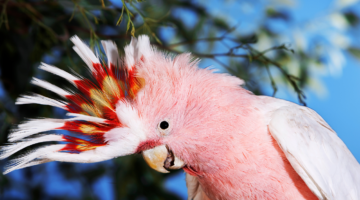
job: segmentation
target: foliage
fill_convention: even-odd
[[[14,106],[15,99],[21,94],[32,92],[55,98],[54,94],[29,84],[32,76],[40,77],[62,87],[70,87],[70,85],[57,77],[37,70],[38,65],[42,61],[66,70],[72,69],[80,74],[87,74],[84,64],[71,48],[70,37],[76,35],[89,43],[92,48],[100,49],[99,40],[104,39],[114,40],[120,49],[130,42],[131,36],[146,34],[150,36],[154,45],[161,49],[174,54],[189,52],[205,61],[210,60],[224,70],[245,80],[247,88],[257,94],[265,94],[269,85],[273,90],[272,95],[276,95],[279,85],[287,85],[293,93],[298,96],[299,103],[305,104],[304,88],[310,87],[314,77],[312,72],[315,64],[324,66],[326,64],[320,55],[299,47],[291,48],[289,44],[282,42],[263,49],[260,44],[264,37],[277,42],[281,33],[274,31],[270,24],[276,19],[289,24],[292,19],[284,9],[276,7],[267,7],[261,11],[263,18],[252,33],[242,34],[241,25],[232,24],[227,20],[210,12],[206,3],[198,3],[188,0],[165,0],[155,1],[115,0],[111,1],[99,0],[65,0],[61,1],[49,0],[0,0],[0,36],[2,40],[0,48],[0,75],[1,79],[0,90],[0,121],[1,127],[0,144],[6,143],[8,133],[12,126],[25,118],[46,117],[63,117],[64,113],[60,110],[38,105]],[[159,174],[148,167],[139,155],[135,155],[93,165],[63,163],[42,165],[25,169],[8,176],[0,175],[0,195],[9,199],[99,199],[102,192],[94,192],[94,187],[101,178],[108,177],[112,183],[112,192],[115,199],[179,199],[181,198],[164,189],[163,181],[168,175]],[[51,181],[56,181],[61,178],[62,182],[54,187],[64,184],[73,185],[77,195],[69,193],[57,195],[50,189]],[[349,26],[354,27],[358,26],[358,16],[349,9],[339,12],[348,22]],[[347,51],[359,57],[359,47],[346,47]],[[292,70],[290,63],[298,63],[298,70]],[[56,177],[49,180],[44,177]],[[314,50],[320,46],[315,45]],[[3,166],[5,161],[0,161]]]

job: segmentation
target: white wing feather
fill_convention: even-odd
[[[289,161],[295,170],[302,178],[313,193],[321,200],[356,199],[360,199],[360,165],[343,142],[322,118],[314,111],[308,108],[287,102],[276,100],[278,105],[282,104],[285,106],[278,108],[270,112],[271,114],[269,126],[269,130],[283,151]]]

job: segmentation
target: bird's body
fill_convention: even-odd
[[[10,141],[22,141],[5,147],[0,158],[4,158],[30,145],[41,142],[54,141],[66,142],[66,144],[51,145],[37,150],[15,160],[5,173],[21,168],[51,161],[82,162],[96,162],[134,153],[142,153],[149,166],[161,172],[167,172],[171,169],[183,168],[187,175],[189,199],[199,200],[242,199],[292,199],[296,200],[329,199],[360,199],[360,166],[348,149],[324,120],[311,109],[270,97],[257,96],[242,88],[243,81],[235,77],[198,68],[197,61],[191,61],[189,54],[182,54],[172,58],[157,51],[150,46],[149,39],[143,36],[131,42],[125,49],[125,59],[121,61],[114,43],[108,41],[102,42],[108,63],[101,63],[94,53],[76,37],[72,38],[75,45],[74,49],[87,64],[92,73],[93,80],[76,77],[57,68],[43,64],[41,68],[69,80],[78,89],[79,93],[68,92],[50,84],[36,79],[32,82],[62,96],[67,102],[57,101],[36,95],[20,97],[18,104],[35,103],[56,106],[67,110],[74,118],[64,120],[56,119],[38,119],[21,124],[10,136]],[[57,129],[73,131],[82,137],[51,135],[22,139],[38,133]]]

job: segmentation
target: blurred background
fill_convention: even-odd
[[[72,70],[80,74],[86,74],[85,65],[72,49],[69,38],[76,34],[94,48],[99,48],[99,40],[104,39],[114,40],[120,49],[130,42],[131,36],[146,34],[150,36],[153,44],[159,49],[176,54],[183,52],[192,52],[194,56],[201,58],[200,67],[212,66],[222,72],[230,73],[246,81],[246,88],[259,95],[266,95],[284,99],[312,108],[320,114],[338,134],[358,160],[360,159],[360,65],[359,21],[360,13],[360,2],[356,0],[201,0],[194,1],[184,0],[148,0],[144,1],[128,0],[84,0],[0,0],[0,145],[6,144],[9,131],[18,123],[27,118],[44,117],[61,118],[65,115],[64,111],[46,106],[32,105],[14,106],[15,99],[21,94],[34,92],[53,98],[59,98],[50,92],[28,84],[33,76],[43,79],[62,87],[71,87],[68,83],[57,77],[37,69],[41,61],[54,65],[67,71]],[[139,155],[133,155],[95,164],[49,163],[15,171],[7,175],[0,175],[0,199],[122,199],[187,199],[184,171],[179,170],[170,174],[161,174],[150,169]],[[0,170],[6,165],[6,160],[0,160]]]

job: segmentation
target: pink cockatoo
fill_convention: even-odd
[[[2,147],[1,159],[8,157],[26,147],[38,143],[58,141],[60,144],[53,144],[42,147],[11,161],[4,174],[14,170],[52,161],[92,163],[130,154],[141,153],[150,167],[160,172],[167,173],[173,169],[183,169],[186,173],[189,199],[199,200],[238,199],[287,199],[296,200],[309,199],[335,200],[360,199],[360,168],[358,162],[332,129],[317,113],[308,108],[275,98],[255,95],[241,87],[243,80],[226,74],[214,73],[208,69],[201,69],[197,67],[198,60],[191,59],[190,54],[181,54],[174,57],[168,56],[152,47],[147,36],[140,36],[125,47],[125,58],[120,58],[115,43],[111,41],[102,41],[102,45],[107,58],[102,60],[76,36],[70,38],[74,44],[74,49],[87,65],[93,76],[90,80],[43,63],[39,68],[64,78],[74,85],[74,91],[65,90],[44,81],[34,78],[32,83],[49,90],[61,96],[63,100],[55,100],[37,94],[21,96],[16,104],[38,104],[54,106],[66,110],[71,118],[61,119],[32,119],[19,125],[9,136],[10,145]],[[75,136],[52,134],[37,134],[52,130],[71,130]]]

